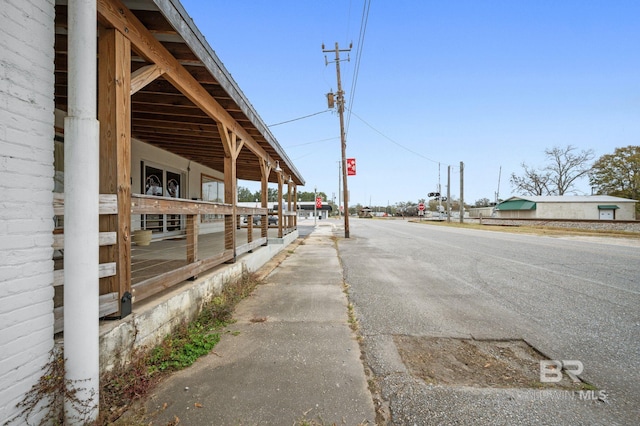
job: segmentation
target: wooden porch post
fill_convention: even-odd
[[[260,163],[261,165],[261,208],[268,208],[268,178],[270,174],[271,170],[271,165],[268,160],[263,158]],[[261,219],[261,237],[268,238],[268,213],[266,218]]]
[[[238,141],[236,134],[229,131],[227,127],[221,123],[217,123],[218,128],[225,153],[224,164],[224,183],[225,203],[232,204],[233,208],[233,215],[225,215],[225,250],[232,250],[234,254],[233,261],[235,263],[236,253],[236,231],[237,209],[236,166],[236,160],[243,146],[243,141]]]
[[[116,262],[116,275],[100,279],[100,294],[118,292],[120,301],[119,310],[113,316],[122,317],[130,314],[131,276],[131,244],[130,235],[131,213],[131,101],[130,93],[131,77],[131,55],[130,42],[119,30],[100,28],[98,47],[99,56],[98,65],[98,117],[100,124],[100,172],[99,189],[102,194],[117,194],[117,215],[101,215],[99,224],[101,232],[116,232],[116,244],[100,247],[100,263]],[[123,313],[123,302],[127,304]]]
[[[297,198],[297,187],[298,186],[294,185],[293,190],[293,205],[294,203],[293,209],[296,213],[294,217],[294,223],[293,225],[296,230],[297,228],[298,209]]]
[[[287,208],[288,212],[292,212],[292,185],[291,176],[289,176],[289,179],[287,183]],[[287,216],[287,231],[289,232],[290,230],[293,226],[293,217],[291,216]]]
[[[283,238],[283,220],[284,218],[282,204],[283,206],[283,176],[282,172],[277,173],[278,181],[278,194],[277,198],[278,214],[279,218],[278,219],[278,238]]]

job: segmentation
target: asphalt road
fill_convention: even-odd
[[[640,246],[602,240],[582,240],[441,227],[398,220],[351,219],[349,239],[339,239],[339,254],[364,339],[365,362],[373,371],[392,415],[392,424],[638,424],[640,414]],[[580,360],[585,366],[581,378],[607,392],[605,402],[578,400],[568,391],[548,393],[533,389],[483,389],[429,385],[411,376],[401,361],[393,340],[394,335],[474,338],[479,339],[523,339],[552,360]]]

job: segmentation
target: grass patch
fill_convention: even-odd
[[[196,319],[189,323],[183,323],[173,332],[165,337],[159,345],[148,351],[141,351],[135,355],[129,364],[104,376],[101,380],[102,385],[100,414],[106,416],[100,424],[109,424],[116,419],[133,403],[145,397],[154,386],[168,373],[189,367],[200,357],[209,353],[220,340],[220,330],[232,322],[232,313],[238,303],[252,292],[259,283],[253,275],[245,274],[241,279],[226,285],[221,293],[204,306]],[[114,407],[122,407],[114,411]]]

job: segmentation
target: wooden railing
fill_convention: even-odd
[[[164,268],[158,268],[152,263],[145,268],[153,270],[153,276],[140,278],[135,283],[128,283],[123,287],[130,289],[133,303],[138,303],[149,297],[194,277],[207,270],[226,262],[235,261],[236,256],[267,244],[268,230],[268,210],[263,208],[235,207],[229,204],[133,194],[131,198],[131,217],[139,215],[180,215],[180,222],[184,224],[179,235],[169,238],[181,240],[181,244],[171,245],[166,241],[164,256],[175,256],[176,251],[182,251],[179,262],[167,262]],[[211,250],[199,250],[199,243],[212,234],[200,235],[200,219],[201,215],[214,215],[225,218],[224,236],[217,236],[220,243],[219,249]],[[54,304],[56,333],[63,330],[63,317],[62,290],[64,282],[64,269],[54,270],[54,284],[59,302]],[[117,292],[100,293],[100,318],[119,312],[121,299],[124,295]],[[115,194],[100,195],[100,215],[117,215],[117,199]],[[236,241],[235,229],[227,225],[235,214],[238,224],[242,215],[247,217],[246,241],[242,242]],[[115,262],[99,264],[99,277],[116,277],[118,268]],[[58,253],[64,253],[64,229],[60,228],[54,231],[54,249]],[[99,237],[100,246],[114,245],[117,241],[116,232],[100,232]],[[64,194],[54,194],[54,215],[62,217],[64,214]],[[160,240],[155,238],[146,252],[148,258],[158,257],[153,251],[154,244],[161,245]],[[261,216],[259,237],[254,235],[255,228],[252,217],[257,215]],[[132,252],[143,252],[142,247],[132,246]],[[288,231],[291,227],[289,215],[285,213]],[[132,282],[136,271],[132,270]],[[133,254],[129,259],[134,262]]]
[[[62,303],[55,301],[62,300],[62,287],[64,283],[64,269],[59,269],[54,271],[54,289],[57,295],[54,297],[54,334],[63,330],[64,318],[64,308]],[[100,294],[99,311],[100,318],[106,316],[118,311],[120,296],[117,292],[110,292],[112,293]],[[98,197],[100,202],[99,209],[99,215],[117,214],[117,200],[115,194],[102,194]],[[104,263],[99,265],[99,278],[114,276],[116,272],[116,263]],[[64,214],[64,194],[54,193],[54,215],[62,217]],[[112,245],[116,243],[116,232],[101,232],[99,235],[99,242],[100,246]],[[64,251],[64,234],[62,229],[55,229],[54,236],[53,249],[60,252]]]
[[[182,266],[132,285],[133,303],[138,302],[188,279],[195,277],[202,272],[226,262],[233,261],[238,254],[250,251],[259,246],[267,243],[266,228],[263,224],[263,233],[260,239],[253,239],[253,232],[247,232],[248,241],[244,244],[233,247],[230,227],[225,227],[225,245],[223,251],[203,259],[200,258],[198,248],[200,215],[208,214],[223,215],[226,223],[234,215],[262,215],[266,219],[261,222],[266,225],[267,209],[238,207],[234,208],[231,204],[214,203],[203,201],[179,199],[133,194],[132,199],[132,215],[143,214],[170,214],[186,216],[186,227],[185,231],[186,241],[186,264]],[[254,225],[249,220],[250,226]]]

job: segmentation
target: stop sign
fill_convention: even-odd
[[[425,210],[425,206],[424,203],[419,203],[418,208],[421,211]]]

